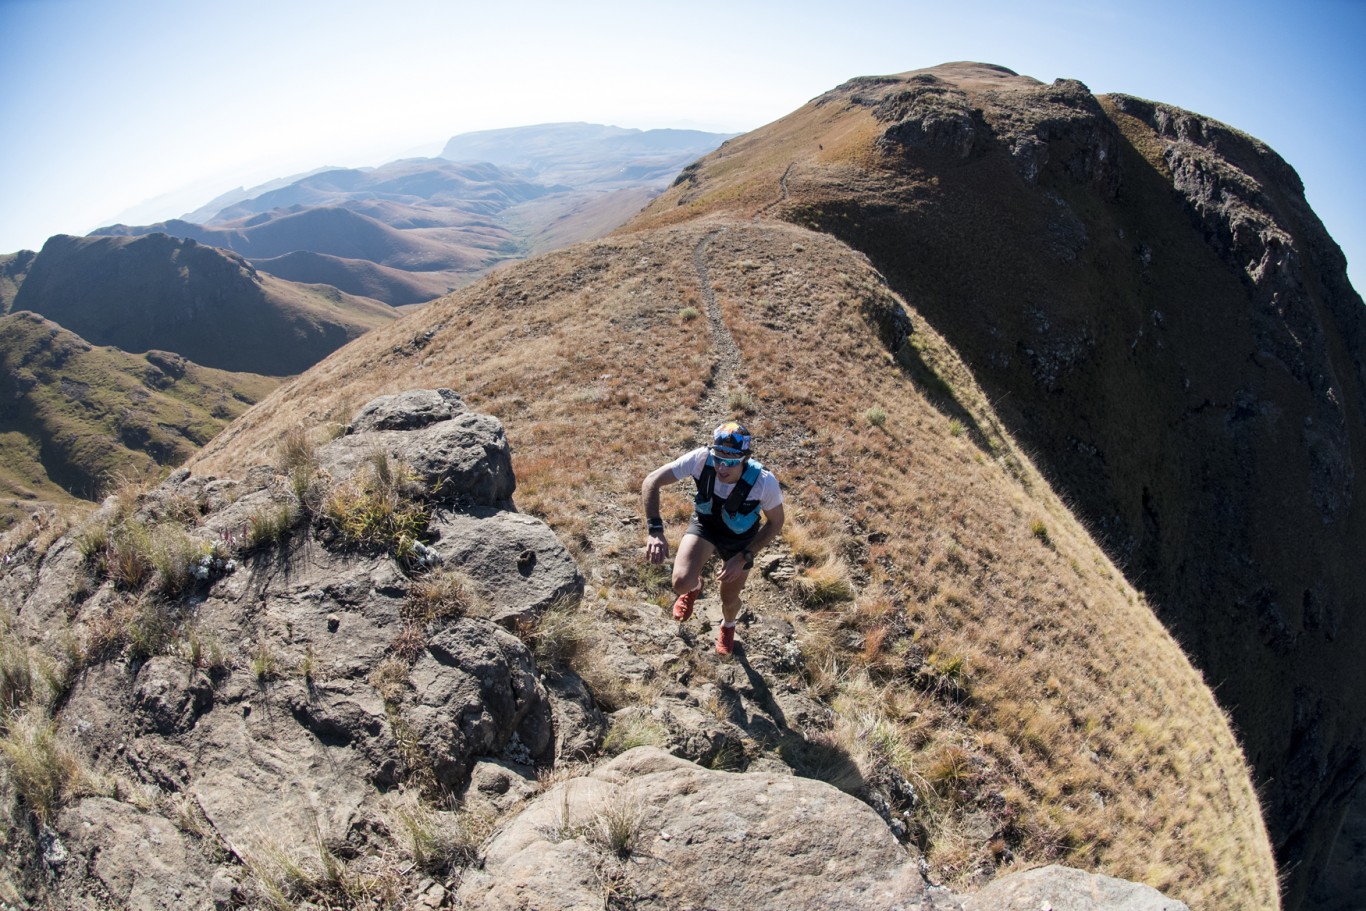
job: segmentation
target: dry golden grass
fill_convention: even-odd
[[[548,520],[589,574],[628,561],[644,535],[621,519],[638,516],[639,483],[648,470],[703,440],[702,407],[716,366],[705,321],[678,319],[680,309],[701,306],[692,252],[708,234],[707,263],[719,307],[740,351],[759,455],[783,480],[793,521],[783,535],[807,581],[825,571],[849,586],[797,613],[804,681],[841,719],[829,737],[865,744],[853,754],[865,776],[884,764],[927,786],[932,796],[918,812],[934,876],[964,886],[981,867],[1058,861],[1150,883],[1196,907],[1276,908],[1276,875],[1250,774],[1226,719],[1176,643],[998,425],[984,396],[949,347],[913,310],[915,358],[899,360],[885,349],[869,316],[897,303],[865,261],[826,236],[770,224],[707,219],[684,227],[624,234],[502,272],[353,343],[254,408],[198,456],[193,471],[226,473],[269,458],[281,427],[345,418],[378,393],[450,385],[475,408],[502,418],[513,446],[518,508]],[[663,514],[674,536],[690,510],[682,487],[665,492]],[[778,157],[767,190],[747,183],[734,191],[758,211],[787,165]],[[404,340],[430,330],[433,338],[419,358],[404,352]],[[875,427],[865,417],[874,404],[886,415]],[[624,622],[601,610],[594,622]]]

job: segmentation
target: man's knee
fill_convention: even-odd
[[[675,566],[672,582],[675,593],[680,594],[696,589],[699,585],[701,580],[701,572],[688,573],[681,571]]]

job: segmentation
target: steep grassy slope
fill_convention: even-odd
[[[865,781],[896,774],[914,783],[919,802],[904,809],[936,877],[970,888],[1003,869],[1055,859],[1150,883],[1201,908],[1276,908],[1276,873],[1250,777],[1232,732],[1205,684],[1149,609],[1018,448],[957,356],[916,309],[905,307],[864,257],[828,236],[785,225],[716,219],[584,245],[503,271],[353,343],[279,389],[223,432],[191,462],[195,473],[230,473],[273,458],[277,439],[294,427],[316,431],[379,393],[444,384],[504,421],[513,447],[520,509],[545,517],[574,551],[590,584],[588,609],[623,624],[641,621],[632,606],[650,588],[640,564],[639,482],[650,469],[694,444],[721,418],[737,411],[757,433],[760,457],[780,474],[793,520],[778,549],[798,571],[791,583],[755,582],[741,642],[769,624],[794,624],[802,654],[785,675],[753,685],[802,689],[831,707],[828,741],[857,758]],[[691,504],[680,487],[666,497],[665,516],[675,541]]]
[[[300,372],[354,337],[397,316],[392,309],[375,301],[352,297],[330,288],[295,284],[257,272],[238,256],[158,233],[142,237],[52,237],[35,259],[14,303],[15,308],[36,311],[95,344],[113,345],[133,353],[156,349],[173,351],[199,364],[226,370],[281,376]]]
[[[773,124],[733,141],[689,171],[636,222],[639,226],[670,224],[711,212],[783,217],[827,231],[864,253],[961,353],[1012,429],[1199,663],[1236,719],[1263,787],[1292,906],[1300,900],[1330,845],[1350,792],[1364,779],[1366,626],[1357,605],[1366,586],[1366,503],[1354,490],[1366,466],[1366,310],[1346,279],[1342,255],[1309,209],[1294,170],[1257,140],[1197,115],[1123,95],[1097,99],[1079,83],[1062,80],[1050,86],[992,66],[957,64],[904,75],[854,80]]]
[[[167,351],[135,355],[112,348],[97,348],[57,325],[27,311],[0,316],[0,526],[41,505],[75,506],[79,499],[91,500],[122,476],[146,477],[162,467],[177,465],[213,437],[220,429],[279,384],[267,377],[205,369]]]

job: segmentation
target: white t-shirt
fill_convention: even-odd
[[[749,498],[759,500],[761,510],[768,511],[782,504],[783,498],[781,488],[773,473],[765,468],[751,490]],[[676,481],[686,477],[699,478],[705,466],[709,447],[699,447],[668,464]],[[726,498],[734,488],[734,484],[723,483],[718,476],[714,485],[714,496]]]

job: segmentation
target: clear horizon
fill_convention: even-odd
[[[118,220],[146,223],[187,213],[224,192],[327,166],[367,168],[425,150],[434,156],[450,136],[477,130],[565,121],[742,132],[770,123],[853,76],[900,72],[960,59],[994,63],[1041,80],[1077,78],[1097,94],[1122,91],[1214,117],[1269,144],[1301,174],[1310,204],[1358,271],[1366,266],[1366,194],[1355,160],[1366,136],[1366,65],[1357,46],[1366,32],[1366,4],[1355,0],[1310,0],[1291,11],[1268,2],[1132,5],[1045,0],[1026,9],[1000,0],[974,0],[954,5],[853,0],[838,11],[811,2],[730,4],[713,1],[649,6],[594,1],[571,7],[536,0],[519,6],[515,20],[485,5],[427,0],[269,3],[247,0],[227,8],[145,0],[116,5],[87,0],[0,0],[0,32],[8,37],[0,78],[10,91],[8,142],[0,149],[0,253],[39,248],[51,234],[82,234]]]

